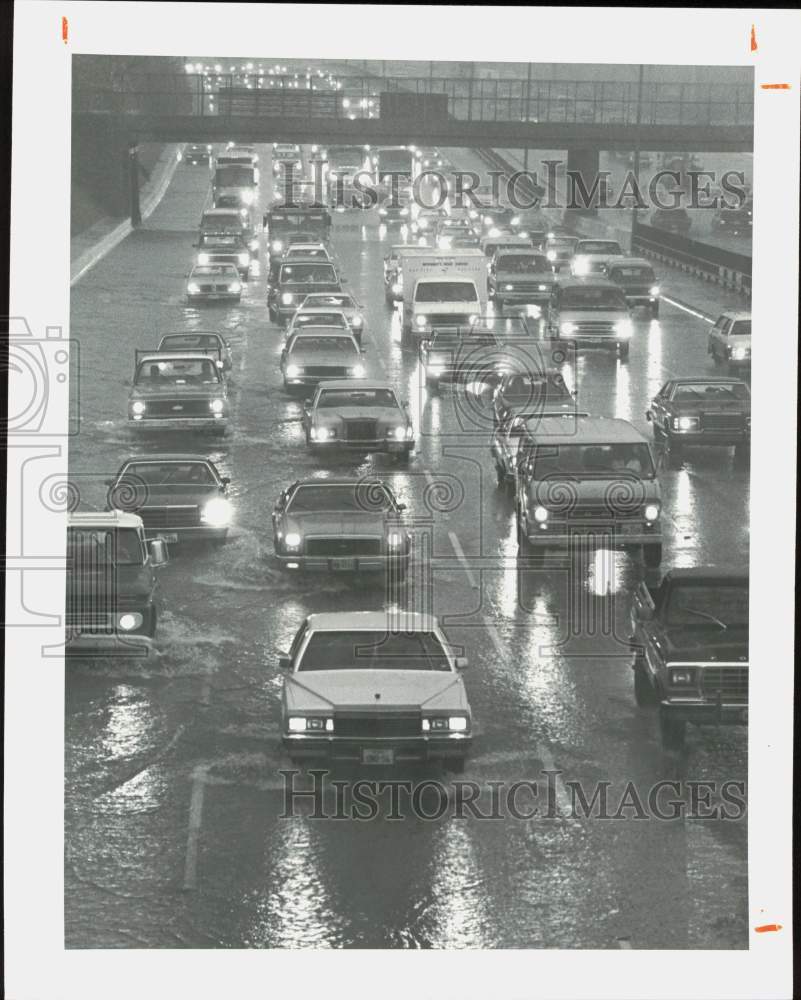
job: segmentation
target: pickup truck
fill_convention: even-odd
[[[118,510],[106,512],[76,512],[69,515],[67,529],[66,607],[65,622],[65,655],[70,656],[150,656],[157,623],[159,592],[155,569],[168,561],[166,542],[156,538],[147,543],[142,519],[135,514]]]
[[[747,573],[712,567],[698,567],[670,570],[655,589],[640,583],[634,595],[631,616],[635,700],[639,706],[658,705],[662,744],[667,749],[680,749],[684,746],[687,722],[698,724],[746,724],[748,715],[748,614],[749,594]]]

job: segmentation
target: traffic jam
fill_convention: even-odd
[[[734,295],[626,250],[612,234],[581,234],[539,207],[523,209],[488,183],[480,150],[432,147],[201,143],[186,146],[164,198],[146,223],[72,288],[72,334],[81,344],[81,433],[70,448],[70,474],[79,496],[68,525],[66,745],[66,938],[68,946],[185,947],[432,947],[747,948],[748,561],[751,319]],[[472,171],[482,179],[469,193],[452,178]]]

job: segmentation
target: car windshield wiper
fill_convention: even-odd
[[[678,610],[704,618],[716,624],[724,631],[728,629],[728,625],[715,616],[710,613],[687,607],[682,607]]]

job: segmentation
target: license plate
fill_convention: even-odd
[[[362,752],[362,763],[370,765],[390,765],[394,763],[394,751],[391,749],[364,749]]]
[[[355,570],[356,566],[356,560],[352,558],[335,558],[331,560],[331,566],[332,570],[341,571],[348,571]]]

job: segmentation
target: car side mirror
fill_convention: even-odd
[[[652,416],[650,409],[645,412],[645,418],[647,421],[651,421],[653,419]]]
[[[223,486],[228,486],[230,483],[230,477],[221,477],[221,482]]]
[[[399,511],[403,511],[407,509],[407,505],[403,502],[399,502],[396,506]]]
[[[290,657],[287,655],[280,655],[278,661],[278,665],[280,670],[287,670],[291,669],[292,662]]]
[[[455,666],[457,670],[465,670],[468,666],[468,661],[467,657],[460,656],[455,658]]]
[[[153,566],[161,566],[165,565],[169,562],[169,558],[167,544],[162,538],[157,538],[150,541],[149,548],[150,558]]]

